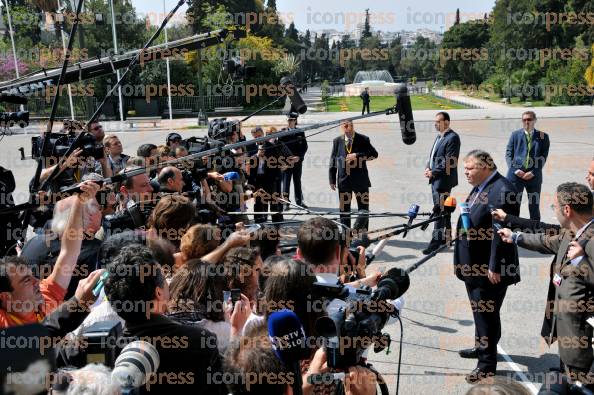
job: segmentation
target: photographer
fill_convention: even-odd
[[[316,276],[318,282],[332,284],[336,284],[339,280],[339,276],[345,271],[340,268],[350,260],[352,264],[353,259],[345,244],[346,238],[345,229],[341,230],[337,224],[327,218],[317,217],[306,221],[300,226],[297,237],[298,241],[297,257],[312,265],[312,269]],[[376,285],[382,274],[378,272],[345,284],[352,287],[357,288],[363,285],[372,287]],[[365,251],[362,249],[356,266],[364,265]]]
[[[69,219],[73,214],[73,209],[77,199],[69,198],[57,203],[54,209],[53,219],[51,221],[51,229],[36,235],[27,241],[23,248],[21,257],[25,259],[30,267],[41,276],[45,274],[47,269],[54,268],[62,248],[62,240],[68,237],[67,226]],[[102,242],[94,236],[101,229],[102,219],[102,213],[95,195],[85,201],[81,206],[83,239],[76,262],[76,272],[72,277],[65,297],[70,298],[74,293],[80,280],[96,269],[98,252]]]
[[[64,187],[67,187],[81,181],[83,176],[89,173],[96,172],[101,174],[105,177],[112,177],[114,174],[108,161],[105,150],[97,153],[92,153],[88,151],[88,147],[83,148],[78,147],[65,159],[60,167],[60,171],[53,181],[55,186],[53,190],[59,190]],[[58,165],[60,158],[54,157],[45,157],[44,166],[54,163],[54,165],[45,168],[41,171],[40,178],[40,182],[44,182],[53,172]],[[103,136],[103,131],[100,123],[89,124],[89,132],[92,137],[95,144],[94,149],[97,150],[102,147],[101,142],[98,138]],[[85,131],[77,130],[73,130],[69,133],[72,137],[76,137]],[[68,131],[64,129],[59,132],[65,135]]]
[[[125,179],[120,186],[119,190],[120,194],[120,200],[119,211],[128,208],[137,202],[141,202],[151,200],[153,189],[151,185],[149,177],[146,173],[141,173],[141,174]],[[124,170],[126,172],[141,169],[141,167],[129,167]]]
[[[118,255],[108,267],[109,276],[105,284],[106,295],[113,308],[125,321],[123,335],[142,339],[154,345],[159,353],[160,363],[157,374],[164,378],[150,387],[150,391],[159,394],[166,393],[173,383],[169,377],[193,377],[193,382],[174,386],[176,394],[225,394],[224,385],[212,383],[209,379],[209,374],[221,372],[221,359],[216,346],[216,335],[203,329],[176,323],[165,316],[169,299],[169,288],[160,265],[146,247],[134,245],[122,249]],[[148,388],[142,387],[140,393],[149,393]]]
[[[103,144],[105,148],[107,155],[107,159],[112,175],[117,174],[126,167],[127,161],[129,160],[130,156],[123,154],[123,147],[121,142],[116,135],[107,135],[103,140]],[[101,166],[96,166],[96,172],[101,173]]]
[[[99,187],[93,183],[86,183],[81,185],[82,193],[75,197],[67,198],[72,201],[71,212],[64,230],[64,236],[61,240],[61,248],[57,260],[49,277],[40,281],[35,277],[24,259],[20,258],[6,258],[0,262],[0,327],[4,328],[38,322],[58,307],[63,300],[70,282],[80,251],[83,235],[82,207],[88,199],[93,199]]]
[[[158,175],[157,180],[159,183],[159,193],[181,193],[184,188],[185,184],[181,170],[173,166],[169,166],[162,169]]]

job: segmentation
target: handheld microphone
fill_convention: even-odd
[[[468,205],[468,203],[464,202],[465,203],[460,203],[461,215],[460,215],[462,222],[463,231],[466,233],[472,228],[472,224],[470,216],[470,208]]]
[[[399,84],[395,91],[395,93],[397,100],[397,108],[399,116],[403,142],[407,145],[411,145],[415,143],[416,139],[416,135],[412,110],[411,101],[406,84]]]
[[[448,196],[444,201],[443,209],[446,213],[450,214],[454,212],[456,208],[457,204],[457,202],[455,198],[451,196]]]
[[[371,264],[378,254],[380,254],[383,250],[388,241],[387,237],[386,239],[382,239],[371,251],[366,253],[366,263],[367,265]]]
[[[225,181],[230,181],[239,180],[239,174],[236,172],[228,172],[223,175]]]
[[[305,333],[302,325],[298,317],[292,310],[285,309],[272,313],[268,318],[268,333],[272,346],[274,352],[278,359],[286,366],[291,368],[294,375],[293,386],[293,394],[302,395],[302,380],[299,360],[307,359],[308,351]]]
[[[307,110],[307,106],[300,95],[289,76],[286,76],[281,79],[280,83],[281,87],[285,88],[287,92],[287,95],[291,103],[292,109],[300,114],[304,114]]]
[[[378,283],[376,290],[373,291],[372,298],[374,300],[390,300],[399,298],[407,291],[410,285],[410,279],[408,274],[405,270],[398,268],[392,268],[381,277]]]
[[[408,211],[408,215],[409,219],[408,220],[407,227],[409,227],[412,225],[414,219],[416,218],[420,208],[420,206],[416,204],[412,204],[409,209]],[[407,228],[403,234],[403,238],[406,238],[408,232],[408,228]]]
[[[127,345],[121,352],[115,362],[111,377],[113,381],[117,383],[123,388],[137,388],[145,384],[148,378],[157,371],[160,363],[160,358],[157,349],[151,344],[145,341],[134,341]]]
[[[25,96],[17,94],[5,93],[0,93],[0,102],[5,102],[15,104],[23,104],[23,105],[28,103],[28,99]]]

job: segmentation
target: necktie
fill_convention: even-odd
[[[477,199],[479,193],[478,191],[478,187],[474,187],[466,200],[466,202],[470,202],[470,206],[468,207],[472,207]]]
[[[346,147],[347,152],[350,154],[352,150],[352,142],[353,142],[352,138],[348,138],[347,144]]]
[[[529,133],[526,135],[527,141],[527,151],[526,158],[524,162],[524,168],[528,170],[530,158],[531,142],[531,133]]]
[[[441,137],[439,134],[436,139],[432,150],[430,155],[430,169],[433,170],[434,162],[434,156],[441,139]]]

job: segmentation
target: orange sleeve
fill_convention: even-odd
[[[0,309],[0,328],[7,328],[11,326],[8,315],[7,314],[5,310]]]
[[[40,290],[43,296],[45,302],[42,310],[44,315],[48,315],[53,311],[63,302],[66,290],[56,283],[49,280],[50,279],[45,279],[40,282]]]

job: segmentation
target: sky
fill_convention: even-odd
[[[375,0],[367,2],[356,0],[277,0],[277,8],[282,19],[287,25],[293,20],[298,30],[303,31],[307,29],[317,31],[325,29],[335,29],[339,31],[352,31],[358,23],[363,21],[366,7],[370,8],[372,27],[377,30],[387,31],[414,30],[421,28],[427,28],[438,32],[446,30],[452,25],[455,19],[456,9],[460,8],[462,21],[481,17],[487,12],[491,12],[496,0]],[[163,14],[163,0],[131,0],[139,14]],[[167,13],[175,6],[178,0],[165,0]],[[185,6],[178,11],[177,15],[185,14]]]

